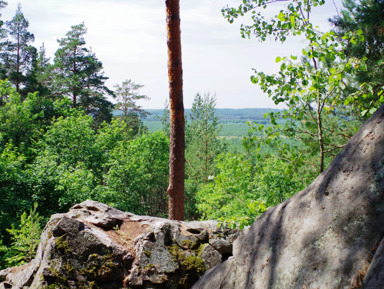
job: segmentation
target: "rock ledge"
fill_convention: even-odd
[[[104,204],[93,201],[86,201],[71,208],[68,213],[53,215],[42,233],[41,240],[35,259],[30,263],[21,267],[10,268],[0,271],[0,275],[5,281],[0,284],[0,289],[7,288],[110,288],[190,288],[200,277],[207,270],[217,265],[232,255],[232,244],[238,235],[239,231],[219,227],[218,223],[213,221],[193,222],[182,222],[146,216],[139,216],[117,210]]]

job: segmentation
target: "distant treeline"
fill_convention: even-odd
[[[224,123],[228,122],[235,123],[244,123],[248,121],[257,121],[261,123],[265,122],[264,115],[270,112],[277,112],[282,110],[277,109],[265,108],[253,108],[235,109],[231,109],[223,108],[225,109],[215,108],[215,114],[218,118],[220,123]],[[147,122],[153,122],[151,121],[158,122],[161,118],[164,113],[164,109],[148,109],[145,111],[150,114],[144,119],[146,123]],[[185,109],[185,113],[187,120],[191,112],[191,109]],[[114,111],[115,116],[122,114],[122,111]]]

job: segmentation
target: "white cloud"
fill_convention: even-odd
[[[88,46],[91,46],[97,57],[103,62],[105,73],[110,79],[107,83],[110,87],[129,78],[146,86],[141,91],[151,97],[151,101],[142,104],[148,108],[162,108],[165,100],[168,96],[166,31],[165,22],[165,1],[111,0],[9,0],[9,5],[3,12],[3,19],[10,20],[16,11],[17,3],[20,2],[25,16],[30,22],[30,31],[35,34],[37,48],[44,42],[48,52],[52,57],[58,46],[57,39],[64,37],[72,25],[84,22],[89,31],[85,38]],[[276,56],[288,54],[303,45],[296,40],[282,46],[272,41],[261,43],[254,39],[245,40],[240,37],[239,26],[244,19],[240,19],[231,25],[221,16],[221,8],[228,4],[237,6],[238,0],[181,0],[181,15],[185,106],[190,107],[196,92],[216,92],[218,107],[272,107],[273,103],[259,91],[256,85],[251,84],[249,79],[252,74],[252,67],[262,71],[273,72],[278,68],[274,61]],[[321,10],[316,19],[321,23],[326,23],[327,19],[335,14],[332,4],[328,8]]]

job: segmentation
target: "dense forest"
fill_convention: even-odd
[[[254,13],[241,28],[242,37],[255,37],[263,42],[271,38],[283,42],[289,37],[298,37],[307,43],[308,47],[289,57],[276,57],[280,67],[278,72],[270,75],[256,69],[251,79],[277,104],[284,104],[285,110],[243,110],[237,118],[233,119],[233,110],[215,110],[216,100],[212,95],[196,94],[192,108],[186,111],[185,190],[185,215],[187,220],[204,219],[215,219],[232,226],[249,225],[268,208],[278,204],[304,188],[324,169],[364,122],[384,101],[383,91],[384,81],[384,1],[362,0],[358,2],[346,0],[340,14],[329,20],[333,25],[333,31],[319,32],[310,22],[313,7],[323,4],[323,0],[291,1],[271,19],[264,18],[263,14],[276,1],[246,0],[238,7],[223,7],[222,14],[231,22],[248,13]],[[20,6],[12,20],[0,23],[0,196],[0,268],[22,264],[29,261],[34,254],[42,227],[52,214],[66,211],[75,204],[87,199],[96,200],[132,213],[167,217],[167,201],[169,142],[169,110],[145,111],[136,101],[150,98],[140,93],[142,86],[129,79],[111,89],[104,85],[108,77],[104,75],[102,62],[86,44],[86,28],[84,23],[73,25],[68,33],[58,40],[58,47],[53,59],[47,57],[44,46],[37,48],[33,46],[34,35],[29,29],[29,23]],[[0,0],[0,9],[6,9],[6,2]],[[233,126],[230,132],[223,129],[229,124]],[[157,122],[156,126],[149,129],[146,125]],[[238,124],[245,130],[238,134]]]
[[[217,120],[220,128],[218,132],[218,137],[222,139],[225,138],[227,141],[227,148],[228,145],[234,149],[239,150],[243,149],[242,144],[242,138],[248,134],[250,124],[255,122],[266,125],[270,123],[270,119],[264,117],[266,113],[282,111],[278,109],[258,108],[236,109],[220,109],[216,108],[214,111],[215,116],[217,116]],[[154,132],[160,130],[162,130],[164,125],[162,120],[164,115],[164,109],[147,109],[145,117],[141,119],[144,125],[149,132]],[[185,109],[186,122],[190,122],[191,109]],[[122,111],[114,111],[115,116],[121,115]],[[283,124],[283,119],[279,121]]]

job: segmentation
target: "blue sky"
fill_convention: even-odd
[[[35,46],[39,48],[43,42],[51,58],[58,47],[57,39],[64,37],[72,25],[84,22],[88,30],[85,40],[99,59],[103,62],[105,75],[110,78],[106,84],[111,88],[128,78],[145,86],[141,91],[152,99],[139,104],[146,108],[163,108],[168,95],[167,62],[165,15],[165,2],[156,0],[8,0],[8,7],[2,11],[2,20],[10,20],[14,15],[19,2],[22,6],[22,11],[30,23],[30,30],[35,36]],[[236,0],[181,0],[181,17],[184,90],[184,103],[187,108],[191,107],[196,92],[216,94],[218,108],[231,108],[274,107],[273,102],[259,90],[257,86],[251,83],[252,68],[270,73],[276,71],[278,67],[275,61],[276,56],[297,55],[305,44],[298,39],[292,39],[281,45],[271,40],[261,43],[254,39],[242,39],[239,30],[240,24],[247,20],[239,18],[234,24],[229,24],[221,14],[221,8],[227,5],[235,6],[242,1]],[[324,6],[315,10],[312,16],[315,22],[323,30],[329,30],[328,18],[336,14],[335,3],[328,0]],[[336,5],[340,11],[340,1],[336,0]]]

